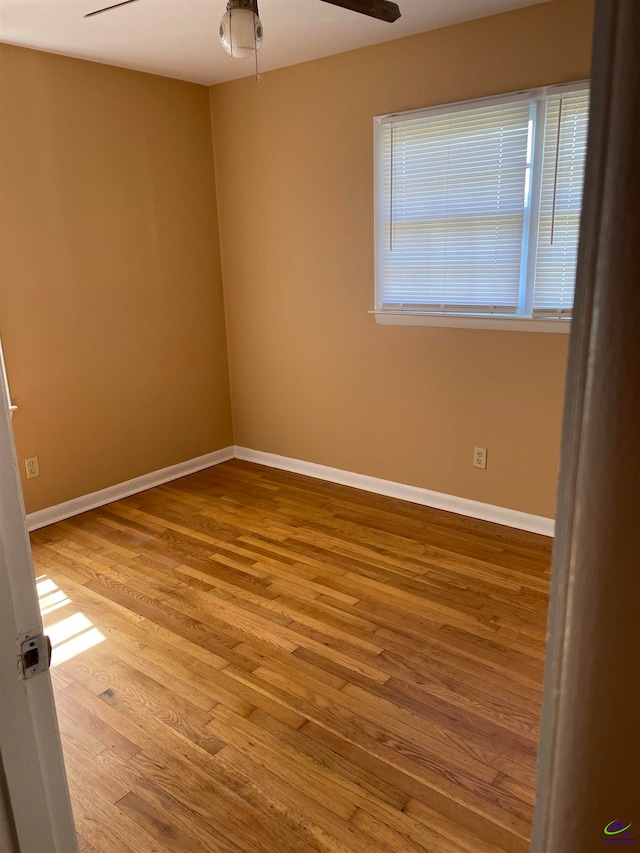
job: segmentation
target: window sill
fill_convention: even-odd
[[[427,326],[479,329],[509,331],[555,333],[569,333],[571,328],[571,321],[567,319],[558,319],[552,318],[546,319],[492,315],[477,316],[449,314],[407,313],[384,311],[370,311],[375,317],[376,323],[384,325]]]

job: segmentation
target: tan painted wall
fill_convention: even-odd
[[[39,456],[41,475],[23,483],[28,511],[33,511],[231,444],[232,436],[208,95],[206,87],[0,44],[0,326],[13,398],[20,408],[13,422],[19,459],[33,455]]]
[[[378,326],[368,312],[373,302],[372,117],[379,114],[589,77],[593,3],[588,0],[557,1],[265,74],[260,85],[250,79],[219,85],[211,90],[235,437],[238,444],[547,516],[554,514],[567,339],[561,335]],[[487,471],[472,468],[473,445],[489,448]]]

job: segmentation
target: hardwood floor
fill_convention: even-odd
[[[54,642],[54,687],[81,850],[102,853],[161,851],[296,851],[428,851],[432,853],[520,853],[528,850],[534,791],[551,542],[545,538],[235,460],[31,534],[44,622]]]

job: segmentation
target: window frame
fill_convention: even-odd
[[[532,316],[542,178],[547,105],[547,98],[553,95],[590,89],[590,80],[585,79],[566,83],[512,92],[503,94],[376,116],[373,121],[374,149],[374,240],[375,262],[374,309],[369,312],[381,325],[413,325],[538,332],[569,333],[571,326],[571,317]],[[530,186],[524,216],[520,277],[520,295],[517,313],[502,314],[492,313],[421,311],[417,310],[403,311],[382,307],[383,277],[384,182],[383,175],[383,126],[399,121],[449,114],[470,108],[511,103],[519,100],[529,100],[533,129],[531,151],[527,166],[530,171]]]

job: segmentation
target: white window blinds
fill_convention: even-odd
[[[534,315],[570,315],[573,307],[587,139],[589,104],[589,90],[566,92],[548,97],[546,101],[546,117],[535,274],[533,307]]]
[[[383,313],[438,313],[567,319],[572,313],[587,139],[589,96],[587,84],[582,83],[377,118],[376,124],[376,311]]]
[[[385,124],[382,139],[383,173],[383,305],[446,312],[515,312],[518,307],[524,215],[524,200],[530,116],[530,99],[501,103]]]

